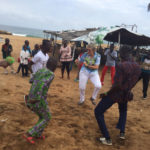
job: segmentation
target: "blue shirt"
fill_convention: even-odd
[[[30,46],[27,46],[27,51],[31,54]],[[23,49],[24,46],[22,46],[22,50],[24,50],[24,47]]]
[[[101,55],[100,55],[96,52],[95,51],[94,56],[92,59],[91,56],[90,57],[86,51],[81,57],[80,60],[80,62],[83,62],[81,63],[85,62],[89,65],[100,65],[100,63]],[[83,64],[82,69],[81,67],[81,71],[85,71],[84,70],[90,73],[93,72],[98,72],[98,69],[91,69],[87,67]]]

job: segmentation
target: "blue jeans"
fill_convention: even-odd
[[[115,103],[113,99],[112,101],[111,97],[110,99],[109,96],[107,96],[103,98],[102,99],[96,107],[95,110],[95,116],[98,123],[100,129],[103,135],[106,139],[110,139],[109,133],[106,126],[104,118],[104,112],[109,108]],[[123,103],[118,103],[119,115],[119,120],[116,127],[119,129],[121,130],[119,131],[124,133],[125,131],[125,127],[127,115],[127,102]]]

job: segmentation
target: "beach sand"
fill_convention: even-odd
[[[91,96],[93,90],[93,86],[89,80],[86,91],[86,100],[84,105],[80,106],[76,105],[79,99],[79,94],[78,83],[73,82],[77,72],[75,69],[71,72],[71,79],[67,80],[66,75],[63,81],[60,77],[60,68],[57,69],[55,73],[55,78],[48,92],[48,100],[52,115],[52,118],[44,132],[46,139],[44,140],[36,140],[35,145],[29,144],[22,138],[22,134],[26,132],[30,128],[38,121],[38,117],[27,108],[24,103],[23,96],[29,92],[30,86],[29,82],[29,78],[22,78],[21,73],[15,75],[11,74],[5,75],[3,73],[3,68],[0,68],[0,94],[1,92],[0,101],[0,150],[48,150],[52,149],[57,150],[150,150],[150,99],[144,100],[141,99],[142,93],[142,81],[139,82],[133,90],[134,94],[134,101],[130,102],[128,106],[128,114],[126,128],[126,141],[119,140],[119,131],[115,127],[118,120],[118,108],[117,103],[110,109],[105,113],[106,122],[113,142],[113,146],[104,146],[96,139],[101,136],[97,123],[94,116],[94,107],[89,100]],[[16,60],[19,56],[20,51],[26,39],[30,41],[31,50],[35,43],[41,43],[42,39],[36,38],[32,38],[12,36],[0,35],[2,37],[9,37],[14,50],[13,51],[12,56],[14,56]],[[105,79],[105,84],[99,93],[105,92],[111,87],[110,73],[108,72]],[[19,64],[16,61],[14,65],[16,71]],[[150,88],[147,93],[150,97]],[[0,46],[4,43],[0,43]],[[2,59],[1,51],[0,54]],[[97,103],[99,100],[97,98]]]

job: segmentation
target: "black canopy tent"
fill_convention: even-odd
[[[111,42],[116,42],[120,44],[124,44],[134,46],[149,46],[150,44],[150,37],[143,35],[132,32],[124,28],[119,28],[119,29],[111,31],[112,32],[108,32],[104,38],[104,40]]]

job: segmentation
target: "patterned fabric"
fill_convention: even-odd
[[[96,61],[96,58],[92,58],[88,56],[87,56],[84,61],[89,65],[94,65]]]
[[[96,52],[95,53],[93,58],[90,57],[86,51],[81,57],[80,60],[81,63],[85,62],[89,65],[99,65],[100,63],[101,56]],[[93,72],[98,72],[98,69],[91,69],[87,68],[83,63],[83,65],[81,69],[83,71],[87,71],[88,73]]]
[[[141,72],[140,67],[136,62],[130,61],[126,61],[119,63],[116,67],[116,73],[114,79],[114,83],[112,87],[108,93],[109,97],[115,101],[118,102],[124,102],[129,101],[133,99],[133,94],[131,93],[131,89],[135,86],[139,78]]]
[[[51,117],[50,111],[48,107],[48,103],[46,99],[47,99],[47,94],[50,84],[54,78],[54,73],[49,70],[45,68],[44,68],[42,69],[41,69],[31,78],[30,83],[32,83],[32,84],[28,97],[27,103],[27,107],[37,114],[39,116],[39,120],[35,126],[31,128],[28,132],[31,136],[36,137],[42,136],[41,135],[42,133],[47,124]],[[33,104],[34,103],[29,103],[35,100],[36,100],[37,102]]]
[[[61,46],[60,51],[61,56],[60,57],[60,62],[63,62],[72,61],[71,50],[71,48],[68,44],[68,46],[64,48],[65,47]]]

